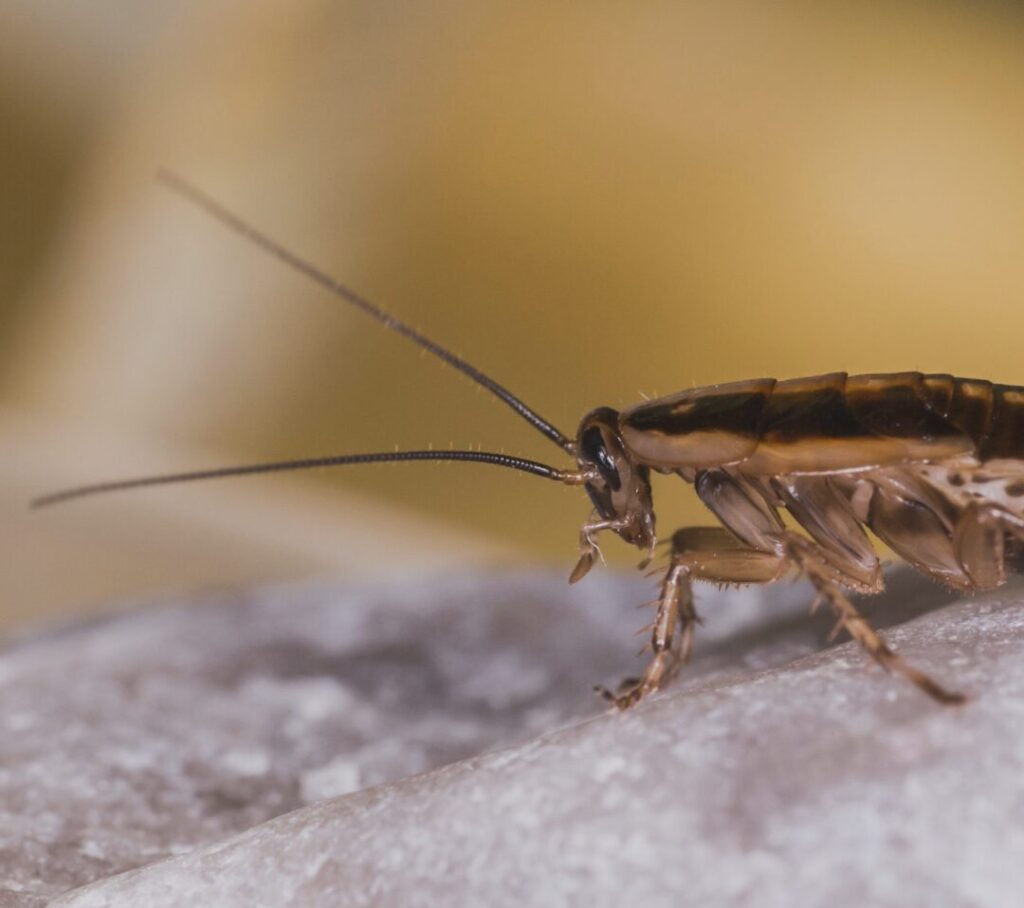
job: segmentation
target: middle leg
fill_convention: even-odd
[[[963,695],[945,689],[926,674],[910,665],[891,649],[885,640],[849,599],[843,589],[842,577],[820,552],[814,543],[795,533],[785,533],[781,541],[787,557],[814,585],[818,594],[815,604],[824,601],[830,606],[838,621],[836,630],[845,630],[883,669],[901,674],[938,702],[948,705],[964,703]]]
[[[845,629],[884,669],[899,672],[939,702],[950,704],[962,702],[962,696],[951,693],[901,659],[847,597],[845,588],[865,593],[879,593],[884,585],[878,559],[862,528],[862,519],[847,496],[826,476],[801,475],[775,478],[767,488],[749,479],[721,470],[710,470],[697,477],[696,488],[702,500],[731,531],[759,551],[771,551],[786,563],[794,566],[815,585],[818,595],[815,604],[826,601],[838,619],[837,629]],[[783,505],[809,535],[810,539],[782,527],[772,506]],[[777,500],[769,501],[765,493],[770,492]]]

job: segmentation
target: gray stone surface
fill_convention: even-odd
[[[33,906],[66,892],[59,905],[612,905],[628,899],[658,905],[1011,905],[1024,884],[1024,619],[1018,591],[943,607],[942,592],[899,577],[873,611],[890,622],[918,616],[889,634],[909,658],[975,697],[963,710],[940,709],[900,681],[865,667],[864,657],[848,644],[818,653],[829,622],[807,620],[805,587],[703,593],[701,646],[687,678],[628,715],[604,712],[589,687],[631,669],[632,631],[647,619],[630,606],[650,595],[650,584],[599,573],[574,589],[552,574],[406,580],[345,590],[322,584],[203,596],[188,604],[168,602],[20,642],[0,659],[0,906]]]

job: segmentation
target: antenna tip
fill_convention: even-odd
[[[171,190],[181,193],[195,193],[195,189],[187,180],[171,169],[161,164],[156,171],[155,176],[155,180]]]

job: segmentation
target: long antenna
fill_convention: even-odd
[[[48,506],[91,495],[175,483],[266,473],[361,464],[406,461],[461,461],[478,462],[512,469],[568,484],[578,484],[586,481],[586,474],[561,470],[538,462],[497,453],[461,450],[442,451],[414,450],[319,457],[236,466],[104,482],[66,489],[34,498],[30,504],[33,509]]]
[[[508,390],[460,357],[426,337],[404,322],[380,308],[304,259],[287,249],[229,211],[197,187],[171,171],[160,169],[156,177],[170,189],[188,199],[225,225],[276,258],[399,334],[404,336],[462,373],[497,397],[531,425],[570,454],[574,453],[574,442]]]

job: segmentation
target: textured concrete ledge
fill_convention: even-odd
[[[701,648],[687,678],[628,715],[603,712],[589,686],[630,669],[631,631],[646,619],[629,607],[649,595],[648,585],[600,575],[573,589],[551,575],[506,575],[496,578],[435,579],[346,589],[310,585],[160,604],[9,648],[1,661],[0,906],[37,906],[63,892],[62,906],[546,905],[619,905],[626,899],[659,905],[1007,905],[1019,897],[1024,844],[1024,615],[1017,592],[944,606],[940,591],[897,578],[875,615],[914,619],[888,632],[907,657],[974,696],[966,709],[943,709],[872,667],[849,644],[818,652],[827,625],[806,620],[804,587],[703,594]]]

